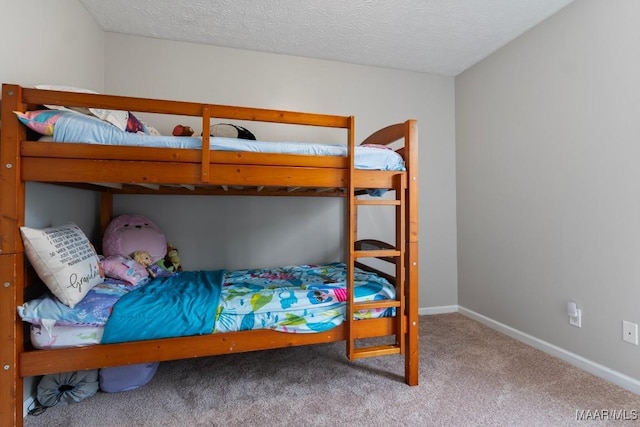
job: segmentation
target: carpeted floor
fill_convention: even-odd
[[[373,427],[394,425],[413,426],[511,426],[631,425],[640,422],[640,397],[491,329],[458,313],[420,317],[420,385],[411,388],[403,383],[404,362],[400,356],[387,356],[350,362],[346,359],[344,343],[311,346],[162,363],[150,384],[136,390],[120,393],[99,393],[77,404],[50,408],[40,415],[25,417],[25,426],[120,426],[330,426],[341,425]]]

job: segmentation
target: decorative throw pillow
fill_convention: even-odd
[[[14,112],[22,123],[31,129],[43,135],[52,136],[54,132],[54,126],[60,116],[67,113],[59,110],[38,110],[34,111],[28,111],[24,113],[16,111]]]
[[[112,124],[117,127],[121,130],[125,130],[127,126],[129,115],[127,111],[113,110],[100,109],[94,108],[89,108],[90,113],[100,119],[107,122]]]
[[[26,256],[40,278],[54,295],[63,303],[72,308],[95,286],[103,281],[100,275],[100,262],[97,254],[88,239],[79,227],[72,222],[61,226],[38,229],[24,227],[20,228],[24,244]]]
[[[129,117],[129,112],[120,110],[111,110],[95,108],[73,107],[69,107],[54,105],[44,105],[50,109],[74,111],[95,116],[102,120],[110,123],[124,131],[126,129]],[[81,93],[98,94],[98,92],[88,89],[74,87],[70,86],[48,85],[36,85],[37,90],[38,89],[73,92]]]
[[[136,286],[141,280],[148,278],[149,274],[146,268],[131,258],[121,255],[111,255],[101,261],[105,274],[105,276],[126,281]]]
[[[256,140],[255,136],[250,131],[243,127],[235,125],[223,123],[219,123],[210,126],[210,136],[216,137],[239,138],[239,139]]]

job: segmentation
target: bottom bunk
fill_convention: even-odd
[[[112,268],[106,268],[107,277],[94,286],[71,307],[53,294],[51,290],[20,305],[17,310],[21,319],[29,324],[28,349],[19,355],[20,376],[24,377],[214,355],[338,341],[401,335],[407,332],[407,316],[399,310],[398,291],[392,277],[361,264],[350,271],[343,262],[289,266],[264,269],[193,271],[174,271],[137,280],[137,275],[116,274]],[[348,274],[353,274],[354,281],[352,314],[355,322],[348,322]],[[417,371],[414,379],[406,376],[407,384],[417,384]],[[377,350],[382,354],[389,354],[386,345]],[[100,260],[106,267],[109,257]],[[404,348],[395,353],[405,353]],[[48,231],[49,236],[58,236]]]
[[[346,264],[337,262],[319,265],[300,265],[261,269],[222,271],[185,271],[145,281],[137,285],[121,280],[109,278],[89,291],[85,297],[71,309],[49,292],[18,307],[19,316],[30,325],[30,340],[34,347],[40,349],[53,349],[111,343],[262,329],[296,334],[325,332],[341,324],[345,318],[346,284]],[[395,299],[395,287],[386,279],[371,272],[355,269],[355,302]],[[357,320],[395,316],[393,307],[358,311],[354,314]]]

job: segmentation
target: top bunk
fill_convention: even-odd
[[[354,117],[177,101],[29,88],[3,83],[2,92],[2,159],[16,159],[16,164],[4,168],[19,167],[19,180],[62,184],[114,193],[299,195],[310,196],[343,196],[350,188],[360,194],[405,186],[407,171],[415,178],[417,166],[417,127],[414,120],[390,125],[376,132],[356,146]],[[344,129],[346,136],[342,143],[322,144],[303,142],[275,142],[244,140],[210,136],[210,132],[203,132],[201,136],[171,136],[149,135],[146,129],[130,133],[111,118],[124,114],[135,117],[134,113],[147,113],[197,118],[203,129],[210,129],[217,120],[274,123]],[[29,131],[24,124],[30,119],[35,121],[37,130],[48,125],[48,138]],[[20,121],[17,114],[45,110],[44,105],[53,109],[43,116],[33,115]],[[100,120],[95,114],[82,114],[68,109],[99,112]]]

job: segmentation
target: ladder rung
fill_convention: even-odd
[[[399,206],[400,204],[400,200],[380,199],[381,200],[373,199],[355,199],[355,204],[358,205],[395,205]]]
[[[362,258],[371,257],[375,258],[386,257],[398,257],[402,254],[397,250],[359,250],[354,252],[354,256],[357,258]]]
[[[374,357],[383,355],[400,354],[401,350],[399,346],[395,345],[381,345],[377,346],[367,347],[354,349],[352,360],[369,357]]]
[[[378,301],[373,301],[355,302],[353,305],[354,310],[368,310],[381,308],[400,307],[400,301],[394,300],[376,300]]]

